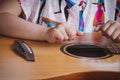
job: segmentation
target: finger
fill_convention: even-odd
[[[60,31],[56,29],[56,35],[55,33],[56,41],[57,42],[62,42],[64,40],[64,36],[63,35]]]
[[[120,28],[116,28],[112,34],[111,37],[112,40],[117,40],[117,37],[119,41],[120,32]]]
[[[112,23],[109,27],[105,32],[106,36],[110,37],[113,33],[113,32],[117,30],[115,29],[119,26],[115,23]]]
[[[83,35],[84,33],[78,30],[75,31],[77,31],[76,35],[79,36]]]
[[[63,25],[59,25],[59,27],[58,25],[56,29],[62,34],[64,42],[65,41],[69,39],[69,38],[65,30],[65,27]]]
[[[56,42],[54,32],[55,32],[53,28],[51,29],[49,29],[47,35],[46,34],[47,38],[46,40],[50,43],[55,43]]]
[[[65,41],[69,39],[69,38],[66,32],[65,31],[64,29],[62,32],[61,30],[61,34],[62,34],[64,39],[63,40]]]
[[[77,33],[77,31],[74,27],[70,26],[68,28],[67,26],[65,30],[69,38],[69,40],[70,40],[74,39]]]
[[[109,38],[109,34],[108,33],[109,27],[111,27],[111,25],[115,22],[110,20],[105,24],[104,23],[103,27],[101,27],[102,34],[108,38]],[[106,31],[107,31],[107,32],[106,33]]]
[[[72,29],[66,29],[66,32],[69,38],[69,40],[71,40],[75,38],[76,34],[76,30]]]
[[[111,24],[115,22],[110,20],[106,22],[107,23],[102,26],[104,27],[101,27],[101,30],[104,32],[108,29],[110,25],[113,25]]]
[[[63,23],[62,26],[64,26],[65,31],[68,36],[69,40],[70,40],[74,39],[76,35],[76,31],[74,27],[73,28],[70,24],[66,23]]]
[[[61,42],[63,41],[63,37],[61,33],[55,28],[51,30],[49,34],[48,42],[50,43]]]

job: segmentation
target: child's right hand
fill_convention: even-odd
[[[61,24],[57,26],[54,28],[49,29],[46,34],[46,40],[50,43],[60,42],[74,39],[77,35],[78,35],[78,36],[83,34],[83,33],[77,30],[73,27],[66,23],[62,23],[64,24]]]
[[[97,31],[101,31],[104,36],[106,36],[106,37],[111,39],[117,42],[120,42],[120,23],[115,21],[110,20],[105,23],[105,24],[97,26],[95,30]]]

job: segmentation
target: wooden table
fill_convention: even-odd
[[[30,45],[34,52],[35,58],[35,62],[31,62],[27,61],[19,56],[11,50],[11,46],[13,43],[15,39],[13,38],[6,37],[2,36],[0,36],[0,80],[21,80],[36,79],[43,80],[41,79],[50,80],[80,80],[78,79],[67,79],[70,77],[66,77],[66,79],[58,78],[57,77],[61,76],[74,74],[78,73],[79,74],[87,72],[95,73],[100,73],[101,71],[109,73],[110,72],[120,72],[120,55],[115,55],[109,58],[104,59],[94,60],[80,59],[69,56],[61,52],[60,49],[61,46],[66,43],[71,43],[76,42],[87,43],[104,44],[102,45],[111,44],[116,44],[110,40],[107,39],[100,34],[102,33],[94,32],[96,33],[86,34],[82,36],[76,37],[76,39],[72,41],[68,42],[51,44],[46,42],[33,41],[23,40]],[[85,79],[81,78],[81,80],[91,80],[89,79]],[[102,77],[100,80],[102,79],[103,80]],[[111,75],[106,75],[109,76]],[[75,77],[77,76],[72,76]],[[119,44],[118,42],[117,44]],[[111,80],[113,80],[112,78]]]

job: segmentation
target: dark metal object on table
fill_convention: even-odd
[[[26,60],[31,61],[35,61],[34,56],[34,54],[31,48],[28,44],[21,40],[15,40],[12,46],[12,49],[19,55],[20,55],[26,59]]]

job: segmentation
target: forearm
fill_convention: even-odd
[[[42,27],[39,25],[25,21],[25,20],[11,14],[7,13],[0,13],[0,34],[12,37],[20,38],[34,40],[45,40],[45,35],[47,31],[47,28],[46,27]]]

